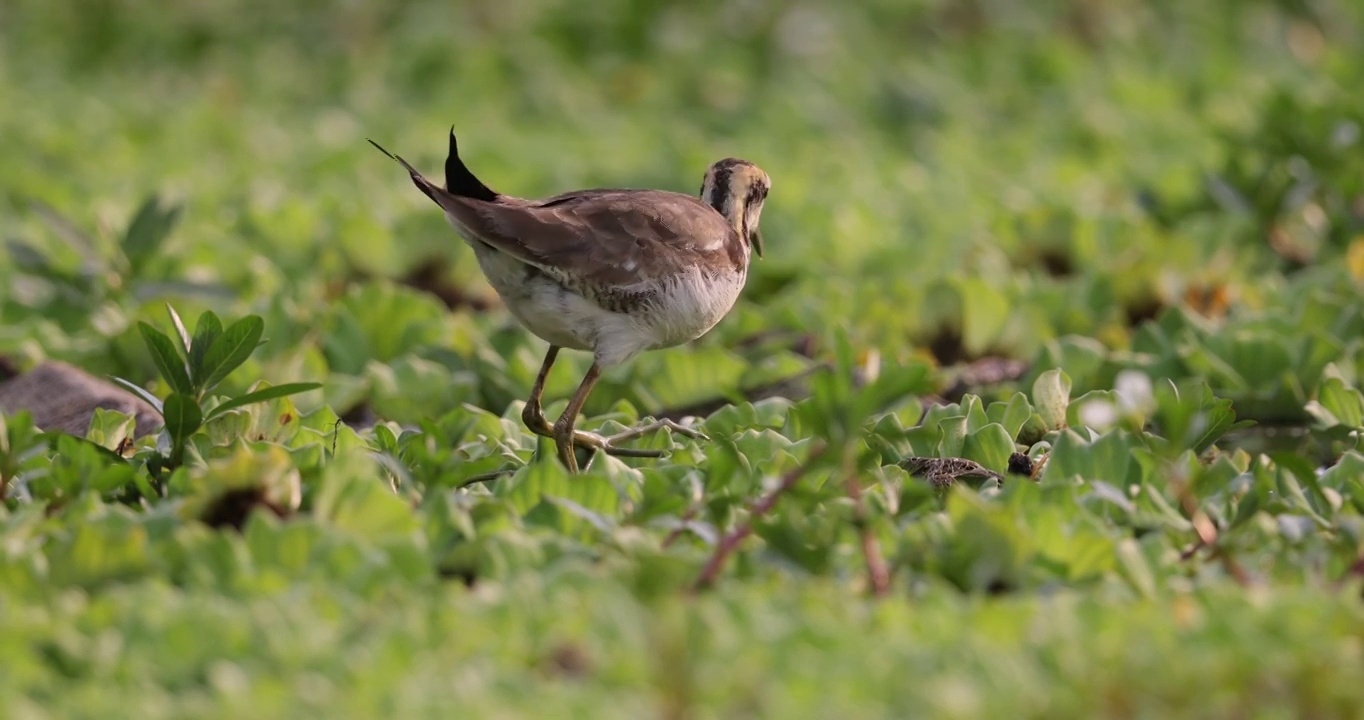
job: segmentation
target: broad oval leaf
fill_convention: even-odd
[[[990,423],[979,430],[968,434],[962,446],[962,457],[973,460],[990,469],[1002,472],[1008,465],[1009,457],[1015,450],[1013,439],[1003,425],[996,423]]]
[[[247,360],[258,345],[264,328],[264,321],[258,316],[252,315],[244,318],[231,325],[212,343],[203,360],[202,372],[203,382],[200,390],[207,391],[213,389],[234,370]]]
[[[1058,429],[1065,426],[1071,386],[1070,378],[1061,369],[1052,369],[1041,374],[1033,384],[1033,405],[1049,429]]]
[[[174,442],[179,443],[196,431],[202,424],[202,414],[197,402],[190,396],[178,393],[173,393],[165,399],[162,413],[166,429]]]
[[[1015,439],[1033,413],[1033,409],[1026,396],[1020,392],[1016,392],[1010,399],[1004,409],[998,421],[1004,428],[1011,440]]]
[[[967,418],[963,416],[942,419],[938,425],[942,439],[936,453],[937,457],[959,457],[967,435]]]
[[[1364,427],[1364,397],[1359,390],[1349,386],[1339,378],[1333,377],[1324,381],[1318,393],[1320,406],[1328,411],[1340,425],[1352,428]]]

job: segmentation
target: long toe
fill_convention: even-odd
[[[667,419],[643,424],[621,432],[606,439],[609,445],[644,436],[666,428],[674,433],[701,440],[709,440],[706,436],[699,431]]]
[[[595,433],[584,431],[574,431],[573,436],[573,442],[576,446],[591,449],[605,449],[609,444],[609,438],[600,435]]]
[[[668,450],[618,447],[609,445],[602,449],[608,454],[617,457],[650,458],[661,458],[668,454]]]
[[[679,434],[698,440],[708,441],[710,439],[702,432],[689,426],[683,425],[671,420],[666,419],[659,421],[662,427],[666,427],[673,432]]]

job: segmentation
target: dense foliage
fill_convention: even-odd
[[[476,717],[1351,716],[1364,701],[1364,453],[1364,9],[1350,0],[1175,2],[872,0],[863,3],[491,0],[348,3],[191,0],[174,4],[15,0],[0,5],[0,240],[0,352],[22,368],[54,358],[127,382],[165,417],[164,430],[138,438],[131,416],[99,410],[84,438],[45,432],[22,413],[0,417],[0,705],[9,717],[446,717],[456,709]],[[665,434],[638,442],[673,451],[662,461],[600,457],[572,478],[519,419],[544,346],[502,310],[466,248],[400,171],[363,141],[369,136],[435,174],[453,122],[467,163],[493,187],[526,197],[603,184],[694,191],[708,162],[733,154],[759,163],[775,183],[763,219],[767,246],[735,311],[705,339],[607,372],[579,427],[615,431],[647,416],[693,417],[709,441]],[[902,467],[904,457],[963,457],[1002,473],[1019,452],[1037,472],[938,488]],[[565,352],[547,387],[548,414],[560,410],[589,359]],[[1024,366],[984,380],[981,367]]]

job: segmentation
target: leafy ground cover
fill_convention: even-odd
[[[10,0],[0,13],[0,131],[8,151],[0,154],[0,352],[21,369],[54,358],[133,385],[165,415],[165,430],[140,437],[128,416],[101,410],[84,438],[48,434],[17,413],[0,424],[0,704],[12,718],[393,716],[778,717],[904,716],[1353,717],[1364,700],[1364,454],[1364,300],[1364,13],[1351,2],[936,2],[558,3],[542,0],[278,5],[257,0],[140,4]],[[648,415],[694,416],[710,441],[664,436],[640,442],[674,449],[664,461],[599,457],[576,478],[518,420],[544,346],[510,320],[441,218],[363,138],[373,137],[424,168],[437,169],[453,122],[470,165],[493,186],[528,196],[602,184],[694,190],[707,163],[734,154],[759,163],[775,180],[764,222],[767,247],[735,312],[703,340],[613,369],[590,399],[584,426],[612,431]],[[1002,473],[1020,452],[1036,474],[939,488],[905,470],[905,457],[963,457]],[[587,360],[567,354],[549,380],[547,412],[559,410]]]

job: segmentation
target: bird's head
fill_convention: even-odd
[[[747,161],[734,158],[727,158],[713,164],[706,173],[700,193],[701,200],[710,205],[729,221],[741,238],[750,245],[760,258],[763,254],[763,243],[759,228],[760,213],[771,186],[770,177],[757,166]]]

